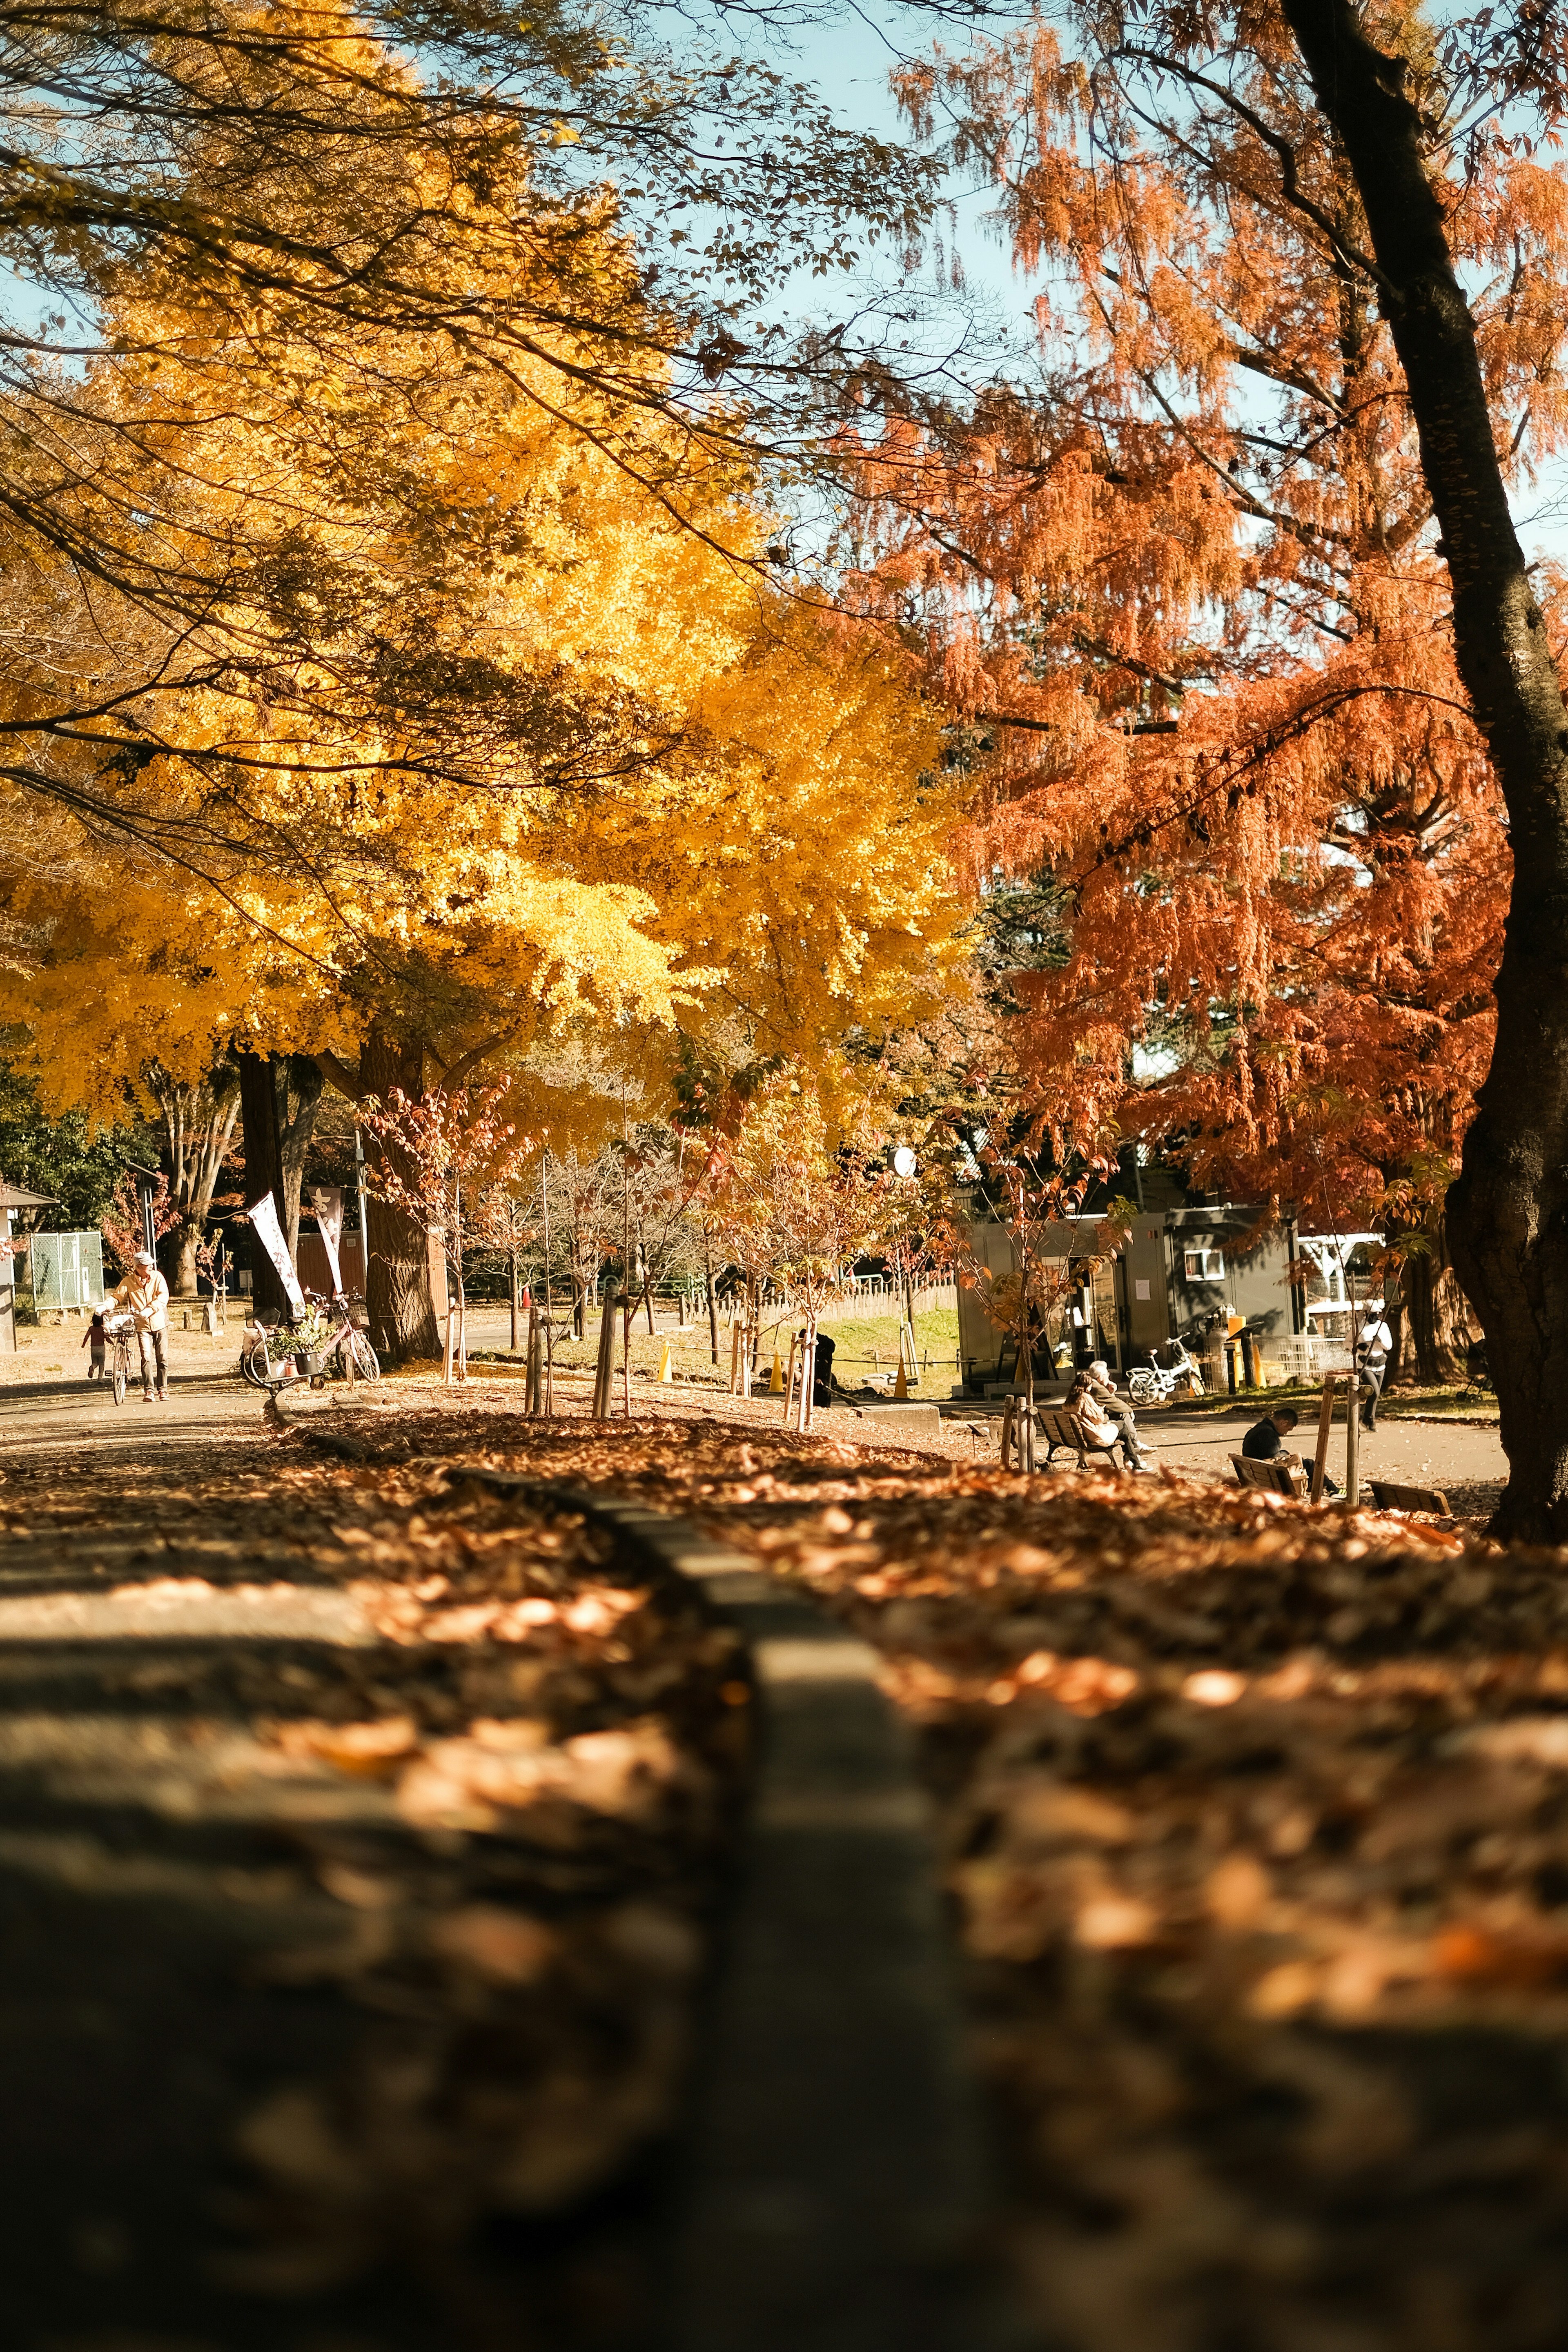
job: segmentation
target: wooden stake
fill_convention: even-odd
[[[549,1153],[547,1150],[542,1161],[541,1174],[543,1227],[545,1299],[545,1340],[543,1417],[550,1418],[552,1412],[552,1370],[553,1316],[550,1265],[551,1245],[548,1188]]]
[[[1313,1504],[1321,1500],[1326,1469],[1337,1377],[1331,1374],[1325,1376],[1310,1497]]]
[[[606,1283],[604,1301],[592,1413],[595,1419],[608,1418],[614,1364],[614,1349],[616,1296]]]

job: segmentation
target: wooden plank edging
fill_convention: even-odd
[[[758,1711],[752,1790],[738,1887],[699,2087],[674,2343],[679,2352],[994,2352],[1011,2334],[980,2279],[990,2195],[924,1798],[907,1727],[878,1685],[876,1654],[815,1604],[685,1518],[520,1475],[443,1461],[447,1475],[576,1509],[614,1528],[653,1565],[697,1587],[714,1613],[741,1632],[749,1654]]]

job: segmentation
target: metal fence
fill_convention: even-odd
[[[1295,1336],[1279,1342],[1274,1358],[1283,1365],[1289,1381],[1312,1382],[1330,1373],[1343,1373],[1351,1370],[1351,1352],[1348,1342],[1331,1336],[1313,1333]]]
[[[34,1302],[37,1309],[91,1308],[100,1304],[104,1297],[101,1233],[95,1231],[35,1234],[29,1240],[29,1256]]]

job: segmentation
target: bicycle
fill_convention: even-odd
[[[1178,1338],[1170,1342],[1173,1362],[1169,1368],[1152,1364],[1132,1368],[1128,1379],[1129,1397],[1134,1405],[1147,1405],[1167,1402],[1184,1386],[1194,1398],[1202,1398],[1205,1393],[1199,1365]]]
[[[239,1370],[250,1385],[272,1389],[290,1376],[283,1368],[301,1353],[316,1360],[317,1368],[307,1374],[312,1385],[323,1385],[334,1362],[337,1377],[348,1378],[351,1354],[354,1378],[370,1381],[379,1380],[380,1362],[367,1335],[355,1328],[352,1318],[352,1304],[363,1302],[342,1294],[329,1302],[322,1295],[306,1292],[307,1315],[324,1308],[342,1318],[327,1337],[310,1348],[302,1348],[297,1326],[247,1324]],[[279,1341],[276,1357],[271,1346]]]
[[[125,1315],[105,1321],[105,1335],[112,1349],[110,1383],[116,1406],[122,1405],[132,1374],[132,1346],[133,1321],[132,1317]]]

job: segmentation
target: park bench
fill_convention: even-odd
[[[1373,1479],[1369,1482],[1375,1507],[1398,1512],[1428,1514],[1446,1518],[1454,1517],[1447,1498],[1441,1490]]]
[[[1071,1449],[1076,1454],[1079,1470],[1087,1467],[1090,1454],[1111,1454],[1118,1441],[1114,1438],[1108,1442],[1092,1439],[1077,1416],[1060,1407],[1042,1407],[1037,1409],[1037,1426],[1047,1444],[1047,1463],[1058,1449]]]
[[[1255,1459],[1240,1454],[1233,1454],[1231,1458],[1238,1481],[1242,1486],[1294,1498],[1302,1498],[1309,1493],[1310,1475],[1303,1469],[1278,1460]]]

